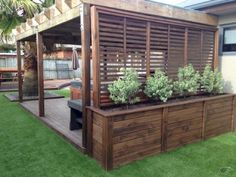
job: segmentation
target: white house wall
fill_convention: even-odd
[[[219,57],[219,68],[222,72],[225,83],[225,92],[230,93],[236,93],[236,54],[230,54],[224,55],[226,54],[220,54]],[[235,23],[236,25],[236,13],[232,14],[231,14],[220,16],[219,19],[219,26],[222,25]]]

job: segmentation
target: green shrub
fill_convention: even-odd
[[[222,74],[216,69],[215,68],[214,72],[208,64],[205,68],[201,78],[201,83],[203,91],[214,94],[221,93],[223,92],[223,83]]]
[[[166,102],[169,97],[171,97],[172,93],[173,93],[172,88],[173,90],[173,86],[171,82],[165,74],[165,73],[159,70],[156,70],[154,76],[147,79],[145,88],[144,92],[149,98],[156,99],[156,100],[159,99],[163,101],[164,102]]]
[[[124,78],[120,78],[108,86],[108,89],[110,93],[110,98],[117,104],[133,104],[139,101],[139,98],[137,97],[136,96],[140,88],[141,84],[138,80],[138,74],[135,70],[131,69],[127,70],[123,70],[124,74]]]
[[[192,94],[196,94],[198,90],[200,87],[200,75],[198,71],[195,71],[195,70],[191,64],[183,68],[179,68],[178,75],[178,81],[174,82],[174,90],[179,94],[183,96],[186,96]]]

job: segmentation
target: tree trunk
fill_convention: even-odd
[[[37,52],[36,43],[34,42],[26,42],[24,48],[25,52],[24,57],[24,74],[23,91],[23,95],[26,96],[38,96],[38,83],[37,64]]]

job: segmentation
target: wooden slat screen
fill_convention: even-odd
[[[92,56],[94,61],[99,68],[94,68],[94,74],[98,76],[92,78],[97,78],[93,84],[97,84],[94,91],[94,102],[96,107],[102,107],[113,104],[109,97],[107,86],[122,75],[121,68],[133,68],[139,73],[140,81],[144,83],[146,79],[146,77],[153,73],[157,68],[167,73],[172,79],[176,79],[178,68],[191,63],[198,70],[202,71],[207,63],[213,66],[214,58],[214,37],[216,29],[215,27],[188,22],[184,22],[173,20],[170,19],[166,20],[160,17],[153,17],[142,15],[137,15],[133,13],[118,11],[120,13],[115,13],[111,10],[107,10],[102,8],[95,8],[92,22],[96,21],[97,25],[96,27],[92,28],[92,34],[94,34],[93,51],[99,52]],[[98,39],[96,42],[94,38]]]

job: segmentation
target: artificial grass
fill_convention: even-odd
[[[57,94],[61,96],[63,96],[67,98],[70,97],[70,90],[67,88],[63,88],[65,89],[53,90],[49,91],[56,94]]]
[[[219,177],[223,176],[232,177],[236,177],[236,133],[231,133],[224,135],[202,142],[194,144],[163,154],[132,163],[110,172],[106,172],[92,159],[81,153],[76,149],[30,114],[24,110],[16,103],[10,102],[0,93],[0,176],[3,177]]]

